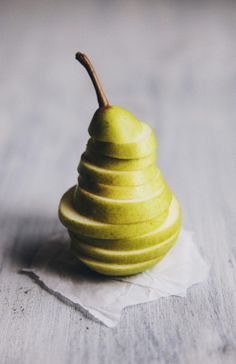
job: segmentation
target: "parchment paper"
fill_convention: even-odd
[[[129,306],[152,301],[157,300],[162,297],[167,297],[172,295],[185,297],[188,288],[195,284],[205,280],[209,271],[209,266],[203,259],[199,253],[198,249],[193,240],[193,234],[182,228],[177,242],[164,259],[153,268],[143,273],[134,276],[119,278],[110,278],[94,273],[78,263],[78,262],[72,255],[69,248],[69,239],[66,232],[53,237],[41,246],[33,259],[31,268],[22,270],[28,274],[45,289],[54,294],[66,303],[72,304],[79,309],[88,313],[90,317],[100,321],[109,327],[113,327],[119,322],[122,309]]]

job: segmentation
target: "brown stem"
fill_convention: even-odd
[[[95,71],[90,61],[86,55],[82,53],[78,52],[77,52],[75,56],[76,60],[77,60],[84,66],[88,73],[94,86],[96,93],[98,101],[99,107],[102,108],[106,108],[110,106],[105,94],[103,90],[99,80]]]

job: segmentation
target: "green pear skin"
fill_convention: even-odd
[[[79,174],[77,186],[70,188],[62,197],[59,207],[59,217],[62,223],[68,230],[71,240],[71,247],[72,251],[79,261],[98,273],[110,276],[120,276],[136,274],[152,267],[160,261],[168,252],[177,240],[181,224],[181,210],[177,200],[168,187],[156,165],[156,141],[152,129],[146,124],[140,121],[128,111],[118,106],[110,106],[95,72],[88,58],[83,53],[77,53],[76,58],[87,70],[95,88],[99,106],[93,117],[89,127],[90,138],[87,144],[86,151],[82,154],[78,169]]]

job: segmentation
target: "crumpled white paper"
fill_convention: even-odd
[[[151,269],[143,273],[134,276],[118,278],[111,278],[99,275],[87,269],[78,263],[72,255],[69,248],[69,239],[66,234],[61,234],[53,238],[41,246],[33,260],[32,265],[30,269],[25,269],[21,272],[28,274],[44,288],[65,302],[72,304],[81,310],[87,312],[94,318],[102,322],[109,327],[114,327],[119,321],[122,309],[128,306],[148,302],[172,295],[185,297],[187,288],[206,279],[209,271],[209,266],[202,258],[196,246],[193,241],[192,233],[182,228],[177,242],[161,262]]]

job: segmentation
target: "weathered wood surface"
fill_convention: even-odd
[[[235,227],[236,177],[235,173],[236,89],[236,1],[122,1],[118,2],[98,1],[0,1],[0,134],[1,180],[0,203],[1,208],[0,261],[0,363],[15,363],[129,363],[236,363],[236,272]],[[74,308],[65,305],[33,283],[29,278],[17,273],[20,268],[27,266],[34,251],[52,233],[63,229],[57,218],[57,206],[61,194],[76,181],[76,167],[87,140],[87,126],[96,106],[94,91],[83,69],[74,61],[74,52],[80,49],[87,52],[95,63],[110,101],[125,107],[153,126],[158,140],[158,162],[164,176],[182,203],[184,226],[195,231],[196,241],[204,257],[211,265],[211,273],[208,281],[189,290],[186,300],[174,297],[124,310],[120,324],[112,330],[90,320]]]

